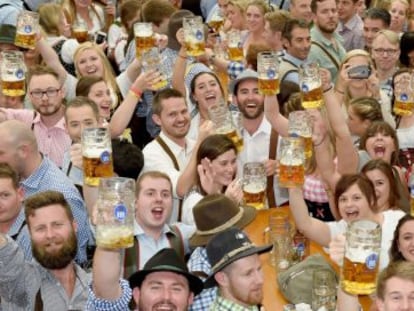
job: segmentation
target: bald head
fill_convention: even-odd
[[[22,144],[31,145],[33,149],[37,152],[37,142],[33,132],[26,124],[16,120],[8,120],[0,123],[0,137],[6,142],[10,144],[10,147],[16,148]]]

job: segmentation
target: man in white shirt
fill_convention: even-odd
[[[178,91],[174,89],[166,89],[157,93],[153,101],[153,119],[155,123],[161,127],[160,135],[151,142],[143,149],[144,159],[144,166],[142,172],[153,171],[160,171],[166,173],[170,179],[173,187],[174,205],[173,212],[170,219],[171,223],[179,219],[179,199],[185,195],[191,187],[197,173],[196,168],[196,158],[193,152],[198,144],[211,132],[212,127],[212,123],[208,121],[201,125],[197,142],[192,141],[186,137],[190,127],[190,115],[183,95]]]
[[[237,78],[230,83],[230,90],[233,95],[233,99],[243,116],[242,125],[243,123],[243,133],[244,147],[239,156],[239,163],[240,167],[239,171],[242,172],[242,166],[248,162],[262,162],[265,164],[266,174],[269,177],[273,176],[273,185],[275,201],[275,205],[279,206],[287,202],[288,196],[286,189],[279,189],[277,177],[275,176],[276,166],[276,159],[269,159],[269,151],[271,144],[271,134],[272,128],[270,124],[264,116],[264,96],[259,94],[258,85],[258,73],[248,68],[240,74]],[[269,207],[273,207],[274,202],[269,202]],[[274,149],[278,145],[275,143]]]

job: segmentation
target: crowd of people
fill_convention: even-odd
[[[243,166],[250,162],[263,162],[266,178],[266,208],[276,208],[287,205],[297,228],[304,236],[323,247],[340,267],[343,263],[346,231],[352,221],[364,219],[381,225],[381,247],[377,288],[371,309],[383,311],[414,310],[414,220],[410,198],[414,151],[414,2],[403,0],[196,0],[0,0],[0,52],[22,52],[25,70],[24,95],[0,91],[0,311],[33,310],[261,310],[264,282],[276,282],[263,275],[260,255],[271,251],[272,245],[255,245],[243,229],[256,218],[257,210],[243,202]],[[125,250],[110,250],[95,244],[95,231],[98,188],[85,183],[81,139],[83,129],[105,127],[111,135],[114,175],[135,179],[134,246]],[[289,136],[289,113],[304,109],[302,105],[300,67],[309,62],[319,63],[323,107],[306,110],[312,121],[312,157],[306,161],[304,185],[287,189],[280,187],[278,154],[284,138]],[[268,50],[277,54],[280,91],[278,95],[264,95],[260,93],[257,55]],[[145,70],[133,26],[139,22],[151,23],[162,70]],[[187,53],[182,19],[201,15],[204,23],[205,50],[203,55],[194,57]],[[36,35],[34,48],[26,49],[15,44],[18,15],[25,10],[38,12],[40,29]],[[218,132],[209,112],[212,106],[225,103],[237,130],[237,139]],[[357,298],[338,287],[337,310],[355,311],[361,309]],[[240,33],[242,60],[230,60],[227,51],[231,32]],[[75,25],[86,25],[88,34],[85,43],[74,37]],[[408,102],[405,113],[398,112],[395,103]],[[168,81],[161,90],[156,87],[164,78]]]

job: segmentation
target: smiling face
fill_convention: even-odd
[[[137,196],[136,203],[136,221],[145,231],[160,232],[171,215],[172,207],[172,194],[171,183],[167,179],[159,177],[146,176],[140,180],[140,190]]]
[[[80,76],[94,76],[103,77],[104,73],[103,63],[98,53],[94,50],[90,48],[80,52],[75,61],[76,63],[77,69]]]
[[[363,219],[372,219],[373,213],[370,208],[370,203],[357,184],[353,184],[345,191],[339,196],[338,203],[338,209],[341,216],[348,223],[352,221]]]
[[[381,132],[379,132],[374,135],[366,140],[365,149],[372,159],[382,159],[388,163],[391,163],[392,154],[396,149],[394,141],[392,137]]]
[[[283,42],[287,52],[291,55],[301,60],[306,60],[310,51],[311,45],[311,40],[310,31],[308,28],[296,27],[291,30],[291,39],[283,38]]]
[[[222,187],[228,186],[231,183],[235,176],[237,171],[237,156],[235,150],[228,150],[211,161],[213,172],[215,176],[215,183]]]
[[[247,7],[246,11],[246,15],[247,27],[250,32],[263,32],[265,22],[264,21],[264,15],[261,9],[255,5],[251,5]]]
[[[414,220],[409,220],[404,223],[400,228],[399,232],[398,245],[398,249],[405,260],[412,262],[414,262]]]
[[[212,75],[208,73],[204,73],[195,78],[194,85],[194,90],[192,95],[193,99],[197,102],[200,112],[204,117],[207,116],[207,112],[209,107],[217,103],[219,100],[223,99],[223,95],[218,80]]]
[[[365,18],[363,22],[364,22],[363,31],[363,35],[366,47],[371,49],[373,41],[377,33],[381,30],[387,28],[387,27],[383,21],[384,20],[378,19]]]
[[[398,277],[392,277],[386,281],[383,299],[377,299],[377,306],[379,311],[414,311],[414,282],[411,280]]]
[[[110,91],[107,85],[104,81],[100,81],[91,86],[90,90],[88,94],[88,98],[89,98],[96,103],[99,109],[100,117],[107,119],[110,117],[111,112],[112,100],[111,96]]]
[[[382,211],[386,210],[390,208],[389,204],[390,188],[390,182],[387,177],[382,171],[378,169],[373,169],[375,170],[367,171],[365,174],[371,181],[373,184],[375,189],[375,193],[377,198],[378,211]]]
[[[259,93],[258,84],[258,80],[252,79],[247,79],[239,83],[237,89],[237,93],[234,99],[237,104],[240,111],[246,119],[255,119],[263,115],[264,107],[264,96]]]

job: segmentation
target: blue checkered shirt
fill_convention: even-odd
[[[210,275],[211,271],[211,267],[207,257],[207,253],[205,247],[197,247],[193,252],[187,264],[188,267],[191,272],[202,272],[206,274],[206,275]],[[211,305],[214,301],[217,295],[217,287],[212,287],[214,288],[205,289],[198,295],[194,299],[193,304],[190,306],[189,311],[204,311],[209,309]]]
[[[128,305],[132,297],[132,291],[127,280],[123,279],[120,279],[120,284],[122,291],[121,297],[115,300],[109,300],[98,298],[93,291],[91,283],[88,290],[88,298],[86,306],[85,311],[126,311],[130,310]]]
[[[61,192],[70,206],[74,217],[78,225],[77,236],[78,248],[75,260],[80,264],[86,262],[86,248],[91,235],[86,207],[85,204],[78,191],[71,180],[50,160],[46,157],[44,157],[39,167],[26,179],[21,181],[21,186],[24,188],[25,198],[43,191],[52,190]]]
[[[227,68],[228,75],[230,78],[231,79],[236,79],[238,75],[244,71],[245,70],[245,66],[243,63],[234,61],[230,61]]]

